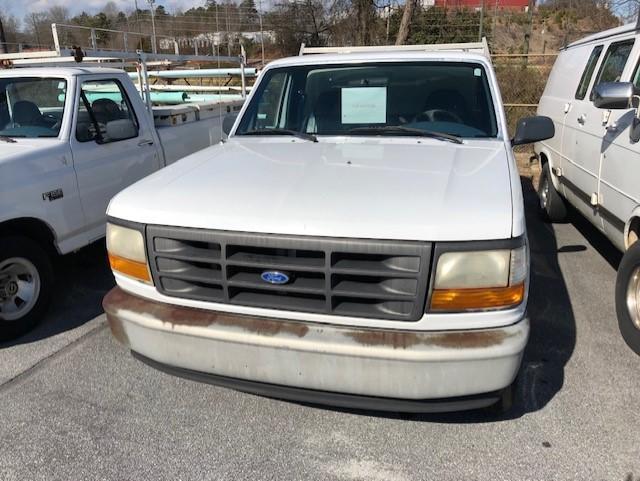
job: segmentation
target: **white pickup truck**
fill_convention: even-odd
[[[104,236],[108,201],[120,190],[184,156],[219,142],[222,136],[221,117],[229,111],[240,108],[242,100],[218,104],[154,107],[152,117],[126,71],[108,68],[55,67],[51,68],[19,68],[0,71],[0,340],[23,334],[36,323],[47,307],[53,284],[52,255],[72,252]]]
[[[529,275],[528,251],[521,185],[511,146],[553,137],[554,129],[549,117],[521,119],[515,137],[510,141],[497,82],[488,56],[481,45],[331,49],[337,52],[278,60],[265,67],[224,143],[198,152],[124,190],[113,199],[108,210],[107,251],[118,286],[105,297],[104,306],[113,334],[142,360],[166,371],[243,390],[283,398],[385,410],[436,411],[486,407],[495,404],[507,410],[530,328],[526,310]]]

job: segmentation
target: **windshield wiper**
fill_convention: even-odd
[[[348,133],[360,133],[365,134],[369,133],[373,134],[386,133],[392,133],[407,134],[416,136],[427,137],[455,143],[459,144],[463,143],[462,139],[458,136],[450,134],[433,131],[401,126],[381,126],[379,127],[359,127],[348,130]]]
[[[0,140],[4,141],[8,143],[16,143],[17,141],[13,138],[8,136],[0,135]]]
[[[316,136],[312,134],[302,132],[290,129],[272,128],[265,128],[263,129],[256,129],[245,132],[238,135],[288,135],[313,142],[319,142]]]

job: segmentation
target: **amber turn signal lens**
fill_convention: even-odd
[[[151,283],[151,279],[147,265],[147,264],[123,258],[109,253],[109,262],[112,270],[144,282]]]
[[[431,306],[431,311],[457,311],[504,308],[513,307],[523,302],[525,292],[524,283],[512,286],[488,288],[446,289],[435,289],[432,295]]]

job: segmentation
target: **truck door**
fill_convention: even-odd
[[[155,171],[161,166],[148,121],[137,117],[131,101],[119,79],[88,76],[81,81],[76,100],[76,113],[71,141],[74,162],[83,209],[87,220],[90,241],[104,235],[107,205],[112,197],[127,186]]]
[[[600,169],[599,188],[600,204],[599,209],[606,234],[620,249],[624,251],[624,228],[632,212],[640,203],[640,187],[638,183],[638,173],[640,173],[640,142],[635,142],[631,137],[636,110],[632,108],[619,110],[604,111],[608,119],[602,145],[602,164]],[[640,61],[635,60],[635,67],[631,80],[636,87],[640,87]],[[637,53],[634,58],[639,58]],[[625,72],[625,78],[629,78]]]

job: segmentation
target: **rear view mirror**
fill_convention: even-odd
[[[134,122],[130,119],[118,119],[106,123],[106,137],[108,141],[115,141],[129,139],[138,136],[138,130]]]
[[[549,117],[543,116],[524,117],[518,121],[515,135],[511,142],[513,146],[537,142],[551,138],[555,135],[555,128],[553,122]]]
[[[231,131],[236,120],[238,115],[237,113],[233,113],[225,116],[223,119],[222,129],[225,134],[228,136]]]
[[[639,93],[634,85],[630,82],[607,82],[597,85],[594,90],[593,102],[596,108],[607,109],[628,109],[633,107],[633,97]]]

